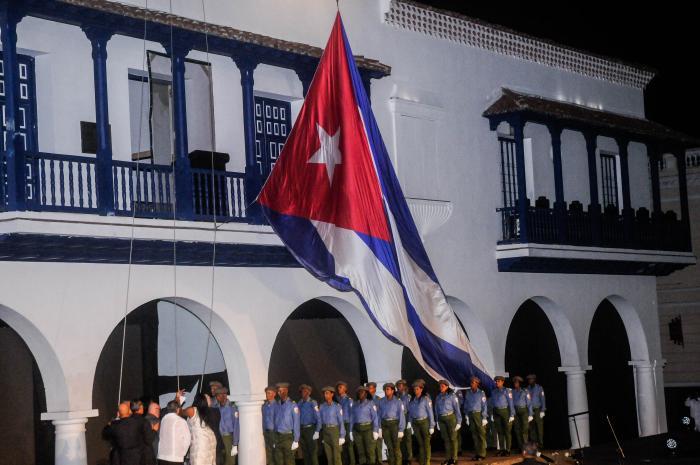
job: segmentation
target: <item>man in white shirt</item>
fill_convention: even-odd
[[[689,407],[690,411],[690,415],[693,419],[695,424],[695,431],[700,432],[700,396],[696,396],[694,397],[690,397],[686,399],[685,404],[686,407]]]
[[[185,419],[180,416],[181,408],[178,401],[174,400],[167,404],[167,409],[168,413],[163,417],[160,424],[159,445],[157,457],[159,465],[173,465],[177,464],[182,465],[184,462],[184,458],[189,448],[191,440],[190,430]]]

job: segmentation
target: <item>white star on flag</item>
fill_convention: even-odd
[[[342,158],[339,146],[340,127],[332,137],[327,133],[321,125],[317,123],[317,129],[321,145],[319,149],[308,159],[307,163],[325,164],[330,183],[332,184],[335,166],[342,163]]]

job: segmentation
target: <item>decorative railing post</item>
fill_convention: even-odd
[[[691,250],[691,238],[689,214],[688,193],[687,189],[686,166],[686,156],[684,148],[677,148],[673,151],[676,161],[678,174],[679,192],[681,212],[681,223],[683,230],[683,237],[685,250]]]
[[[246,213],[250,223],[257,224],[264,223],[261,210],[255,201],[264,181],[257,165],[255,151],[255,110],[254,87],[254,71],[258,63],[247,58],[233,57],[240,72],[241,80],[243,111],[245,154],[246,158],[245,177],[245,201],[247,205]]]
[[[648,163],[649,161],[650,169],[653,213],[657,215],[661,213],[660,189],[659,170],[660,153],[655,145],[651,143],[646,144],[647,149]]]
[[[97,147],[95,171],[96,179],[97,208],[100,215],[114,215],[114,190],[112,168],[112,152],[109,120],[107,74],[106,68],[107,54],[107,44],[113,33],[103,28],[88,26],[83,29],[92,46],[92,51],[94,82]]]
[[[519,233],[520,242],[527,243],[529,238],[528,211],[528,206],[525,165],[524,152],[524,134],[525,120],[519,115],[515,115],[508,120],[513,129],[516,155],[516,173],[517,179],[518,201]]]
[[[16,26],[21,20],[22,16],[14,2],[0,2],[0,39],[2,43],[2,48],[4,64],[5,108],[4,116],[5,120],[5,153],[7,182],[5,195],[7,199],[0,199],[0,202],[6,202],[6,209],[12,211],[26,210],[26,192],[24,150],[15,140],[17,135],[18,93],[19,89],[17,52],[16,47],[17,39]]]
[[[600,245],[601,241],[601,209],[599,201],[598,192],[597,159],[597,134],[587,131],[583,133],[585,139],[588,159],[589,186],[590,196],[589,214],[591,225],[591,234],[593,245]]]
[[[188,146],[186,99],[185,74],[186,64],[186,56],[190,50],[190,46],[185,43],[186,41],[175,38],[170,42],[166,42],[165,47],[170,52],[172,75],[173,103],[173,122],[175,141],[175,160],[174,165],[176,200],[176,213],[178,218],[185,220],[192,220],[194,216],[193,199],[193,182],[189,157]]]
[[[557,238],[560,243],[564,243],[566,240],[567,223],[566,222],[566,203],[564,197],[564,193],[563,178],[561,141],[562,129],[558,124],[551,123],[547,126],[550,133],[553,158],[554,179],[555,189],[555,196],[554,209],[557,231]]]
[[[632,239],[634,216],[634,211],[631,206],[630,183],[629,175],[628,156],[629,141],[624,138],[616,138],[619,154],[623,203],[622,214],[623,218],[624,238],[626,242]]]

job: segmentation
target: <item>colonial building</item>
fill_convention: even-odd
[[[109,450],[99,433],[121,398],[166,395],[178,385],[191,390],[215,377],[225,381],[241,411],[241,465],[263,465],[261,410],[264,385],[281,378],[321,386],[341,378],[353,383],[391,381],[420,374],[411,356],[382,336],[353,295],[335,292],[299,267],[261,217],[253,200],[278,157],[301,106],[336,13],[336,2],[127,0],[1,0],[0,93],[4,123],[0,194],[0,373],[4,397],[21,405],[1,427],[0,454],[11,463],[103,463]],[[644,118],[644,89],[654,72],[404,0],[340,1],[348,37],[399,178],[440,281],[481,360],[493,374],[537,374],[547,393],[546,442],[550,447],[578,447],[609,441],[607,414],[623,438],[658,434],[667,428],[656,278],[695,263],[690,241],[685,149],[700,142]],[[663,157],[675,159],[676,201],[662,204],[659,167]]]

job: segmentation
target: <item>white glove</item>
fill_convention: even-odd
[[[532,422],[534,418],[533,416],[528,416],[528,422]]]
[[[435,426],[438,432],[439,431],[440,431],[439,423],[436,423],[436,426]]]
[[[492,423],[495,422],[494,416],[492,415],[491,414],[490,419]]]
[[[540,413],[540,418],[544,418],[545,416],[545,412],[543,411],[541,412]]]
[[[295,441],[294,441],[291,446],[291,450],[294,451],[299,448],[299,443]]]
[[[411,423],[409,421],[406,426],[406,429],[412,429]]]
[[[339,446],[343,446],[345,442],[345,438],[339,438]]]
[[[354,442],[354,439],[353,432],[350,432],[349,435],[350,441]]]
[[[459,423],[457,423],[455,427],[455,431],[459,431],[461,427],[461,424]]]
[[[429,428],[429,433],[430,435],[434,434],[434,428]]]
[[[238,453],[238,446],[236,445],[237,446],[233,446],[231,450],[231,456],[233,457],[237,455]]]
[[[465,417],[466,425],[469,426],[469,417]]]
[[[320,436],[319,432],[317,430],[313,435],[312,440],[318,440]]]
[[[377,432],[373,432],[372,434],[375,441],[379,439],[379,433]]]
[[[512,416],[510,416],[508,420],[510,424],[511,423],[514,421],[514,417]]]
[[[382,438],[383,436],[382,430],[383,429],[379,428],[378,433],[378,438]]]
[[[398,439],[402,439],[404,437],[404,433],[403,431],[399,431],[397,437],[398,435]]]
[[[488,423],[489,422],[485,419],[482,419],[482,426],[486,426]]]

